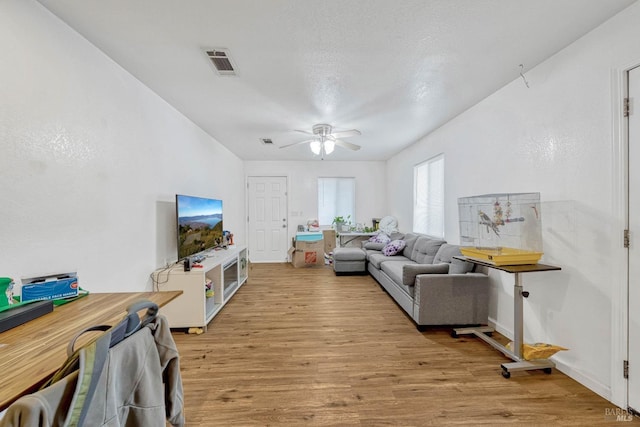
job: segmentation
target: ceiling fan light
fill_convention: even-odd
[[[334,150],[335,146],[335,142],[331,140],[327,140],[324,142],[324,146],[325,152],[327,155],[332,153]]]
[[[310,143],[310,148],[312,152],[316,155],[319,155],[321,150],[321,145],[320,141],[316,140]]]

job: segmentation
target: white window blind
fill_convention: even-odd
[[[430,235],[437,237],[444,237],[444,155],[439,155],[414,167],[414,200],[413,223],[413,231]]]
[[[355,202],[355,178],[344,178],[331,177],[327,178],[318,178],[318,219],[320,225],[331,225],[335,216],[341,216],[346,219],[350,215],[352,222],[355,222],[355,214],[354,210]]]

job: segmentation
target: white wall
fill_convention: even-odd
[[[244,174],[242,161],[188,120],[39,4],[31,0],[5,0],[0,3],[0,142],[0,275],[15,278],[50,273],[77,271],[83,288],[93,292],[151,290],[149,274],[166,261],[176,260],[175,193],[223,199],[225,228],[233,231],[237,242],[244,243]]]
[[[636,4],[526,74],[530,89],[519,78],[390,160],[387,165],[389,214],[397,216],[402,224],[410,224],[412,200],[412,165],[440,153],[445,153],[447,240],[455,243],[459,240],[457,197],[491,193],[540,191],[542,199],[544,261],[561,266],[563,271],[530,274],[523,277],[525,288],[532,293],[525,303],[525,342],[552,342],[570,348],[554,357],[562,370],[604,396],[620,403],[620,385],[622,359],[616,356],[620,344],[614,336],[619,332],[617,299],[620,287],[625,285],[625,253],[622,247],[623,212],[622,185],[618,140],[615,136],[614,98],[620,96],[611,81],[618,71],[640,61],[640,4]],[[513,335],[512,275],[492,273],[492,293],[490,314],[500,330]]]
[[[372,227],[372,218],[378,218],[387,215],[385,162],[342,162],[325,160],[303,162],[281,161],[245,161],[246,176],[286,176],[288,180],[288,192],[289,236],[295,235],[298,224],[306,224],[308,219],[318,218],[317,178],[322,177],[355,177],[356,196],[355,219],[351,221]]]

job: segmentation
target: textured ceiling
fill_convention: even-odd
[[[310,129],[315,123],[328,123],[339,129],[359,129],[362,134],[344,140],[363,146],[357,153],[337,147],[330,160],[384,160],[403,149],[519,76],[521,63],[525,72],[631,4],[633,0],[332,0],[323,1],[291,0],[38,0],[42,4],[185,115],[244,160],[309,160],[314,158],[306,144],[283,149],[277,147],[308,138],[293,129]],[[239,74],[234,77],[219,77],[202,50],[206,48],[229,48]],[[263,146],[258,139],[271,138],[276,146]]]

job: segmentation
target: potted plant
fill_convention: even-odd
[[[350,231],[351,223],[351,218],[349,214],[346,218],[342,216],[338,216],[334,217],[332,224],[335,224],[335,227],[336,231],[340,232],[341,231],[346,232]]]
[[[334,228],[335,228],[337,232],[343,231],[342,230],[342,226],[345,222],[344,217],[342,216],[337,216],[333,218],[332,225],[336,224],[335,225]]]

